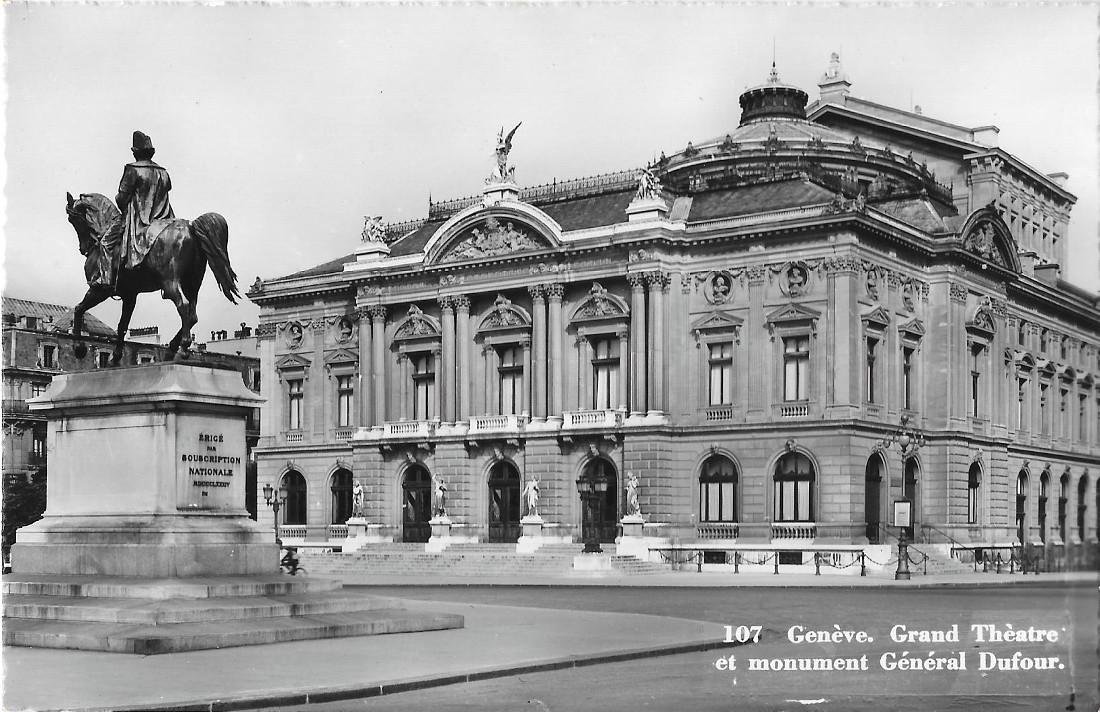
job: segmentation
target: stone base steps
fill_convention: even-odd
[[[643,561],[634,556],[616,555],[611,555],[611,564],[612,568],[623,574],[632,575],[658,573],[666,573],[672,570],[670,565],[647,561]]]
[[[77,576],[54,577],[9,575],[3,579],[3,645],[76,649],[145,655],[300,640],[463,628],[464,618],[458,615],[406,611],[398,600],[342,592],[339,580],[284,576],[228,577],[201,579],[136,579]]]

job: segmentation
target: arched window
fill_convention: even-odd
[[[1040,540],[1045,544],[1047,540],[1047,533],[1046,529],[1050,474],[1049,470],[1044,470],[1040,478],[1040,486],[1038,504],[1038,514],[1039,532]]]
[[[1083,473],[1078,482],[1077,511],[1077,520],[1078,538],[1083,542],[1085,541],[1086,531],[1086,522],[1087,502],[1086,498],[1087,494],[1088,478]]]
[[[1026,543],[1026,505],[1028,486],[1028,476],[1026,470],[1022,470],[1018,473],[1016,489],[1016,518],[1018,539],[1021,544]]]
[[[977,524],[979,521],[979,511],[981,476],[981,468],[978,462],[973,462],[968,473],[968,507],[967,522],[971,524]]]
[[[292,525],[303,525],[307,523],[307,488],[305,479],[302,474],[294,470],[290,470],[282,476],[280,487],[287,490],[287,497],[282,509],[282,523]]]
[[[704,522],[738,522],[737,498],[737,471],[733,462],[727,457],[715,454],[703,463],[699,478],[699,521]]]
[[[882,536],[882,497],[886,468],[881,454],[875,453],[868,459],[865,470],[865,513],[866,533],[869,543],[876,544],[881,542]]]
[[[332,523],[337,524],[345,523],[351,516],[353,505],[353,485],[352,472],[342,468],[335,471],[331,478],[331,488],[332,502],[331,507]]]
[[[796,521],[813,521],[813,486],[815,475],[813,466],[808,457],[800,453],[789,453],[780,458],[776,466],[774,476],[774,509],[773,520],[777,522]]]

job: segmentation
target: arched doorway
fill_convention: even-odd
[[[1082,474],[1078,482],[1077,493],[1077,522],[1078,538],[1081,543],[1086,542],[1086,530],[1087,498],[1088,477]],[[1100,487],[1097,487],[1097,507],[1100,508]]]
[[[426,468],[420,465],[411,465],[405,471],[402,483],[402,542],[427,542],[431,534],[431,478]]]
[[[295,525],[305,525],[307,521],[307,489],[305,479],[301,473],[295,470],[290,470],[283,475],[280,486],[286,489],[287,495],[282,510],[282,524]]]
[[[978,462],[973,462],[970,467],[968,472],[967,489],[967,524],[978,524],[980,519],[980,513],[979,509],[980,503],[981,467]]]
[[[333,473],[330,485],[331,497],[331,523],[336,524],[343,524],[351,517],[352,509],[352,492],[353,486],[352,473],[346,469],[340,468]]]
[[[488,482],[489,504],[489,542],[517,542],[520,534],[520,480],[518,470],[510,463],[503,460],[494,464],[490,470]]]
[[[595,526],[598,539],[601,543],[613,543],[617,535],[618,517],[618,499],[617,474],[613,464],[609,461],[601,457],[593,458],[585,467],[581,477],[591,480],[603,478],[607,484],[607,488],[599,504],[598,511],[594,517],[582,516],[582,540],[586,541],[590,540],[590,529]],[[582,513],[584,505],[582,500]]]
[[[1016,489],[1016,501],[1015,514],[1016,520],[1018,541],[1022,544],[1026,544],[1026,509],[1028,485],[1028,476],[1025,470],[1021,470],[1018,474]]]
[[[882,492],[885,470],[885,464],[880,454],[875,453],[867,461],[865,472],[865,512],[866,534],[869,544],[882,544]]]
[[[914,456],[905,460],[903,475],[903,497],[911,502],[911,523],[907,535],[910,541],[915,541],[915,533],[920,530],[921,509],[919,476],[920,472],[919,461]]]

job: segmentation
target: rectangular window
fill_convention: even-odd
[[[878,339],[869,336],[866,340],[865,358],[866,360],[866,395],[868,403],[876,403],[876,351],[878,344]]]
[[[106,368],[110,366],[111,356],[111,352],[107,351],[96,351],[96,368]]]
[[[1087,395],[1079,395],[1078,437],[1078,440],[1084,444],[1087,440]]]
[[[727,343],[709,345],[709,405],[724,405],[732,403],[732,345]]]
[[[351,425],[353,421],[354,383],[352,374],[337,377],[337,427],[347,427]]]
[[[434,366],[435,360],[432,354],[418,354],[412,356],[414,396],[413,420],[428,420],[433,417],[435,404],[435,375]]]
[[[1040,384],[1040,433],[1043,435],[1049,435],[1048,408],[1048,400],[1049,384]]]
[[[736,520],[734,509],[735,499],[735,481],[703,481],[701,485],[701,520],[705,522],[732,522]]]
[[[39,382],[31,382],[31,397],[36,397],[44,395],[48,385],[47,383]]]
[[[790,401],[807,400],[808,387],[809,337],[805,336],[783,338],[784,388],[784,401]]]
[[[1028,383],[1027,379],[1020,378],[1018,381],[1018,392],[1017,396],[1018,402],[1018,415],[1017,430],[1028,430],[1027,407],[1027,387]]]
[[[618,391],[619,357],[619,339],[600,339],[593,343],[593,354],[592,364],[594,384],[593,391],[593,409],[611,409],[617,406],[620,399]]]
[[[523,386],[522,371],[521,350],[518,346],[505,347],[499,351],[499,414],[504,415],[512,415],[520,413],[522,406],[522,390]]]
[[[53,369],[57,368],[57,349],[56,345],[48,344],[43,344],[41,347],[41,367],[46,368]]]
[[[288,430],[300,430],[302,426],[303,379],[293,379],[288,381]]]
[[[902,373],[903,409],[912,409],[913,361],[914,348],[903,347]]]
[[[32,438],[32,447],[31,452],[34,457],[40,460],[45,457],[46,451],[46,434],[43,432],[34,431]]]
[[[775,481],[774,504],[774,520],[778,522],[807,521],[811,520],[810,505],[810,493],[811,481],[806,479],[786,479]]]
[[[971,412],[971,417],[978,417],[980,413],[980,397],[981,393],[980,389],[981,369],[982,347],[978,345],[972,345],[971,350],[970,388]]]
[[[1018,344],[1021,346],[1026,346],[1026,340],[1027,322],[1022,320],[1019,322],[1018,333]]]
[[[1059,421],[1056,433],[1059,437],[1070,437],[1068,401],[1068,391],[1064,389],[1060,389],[1059,412]]]
[[[154,362],[154,356],[151,354],[143,353],[138,355],[138,364],[149,364]]]

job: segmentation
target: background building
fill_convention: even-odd
[[[249,297],[262,308],[259,338],[265,408],[257,457],[260,482],[287,488],[283,520],[320,539],[348,518],[354,479],[367,490],[367,517],[399,542],[427,539],[432,477],[446,479],[449,516],[468,534],[489,542],[516,540],[523,480],[539,478],[541,516],[565,534],[580,537],[583,520],[576,480],[610,482],[597,529],[609,541],[623,513],[622,486],[628,471],[640,476],[640,507],[655,531],[683,541],[882,542],[892,500],[913,501],[915,538],[929,542],[1068,544],[1096,541],[1100,455],[1100,319],[1095,296],[1060,280],[1073,195],[1064,189],[1065,174],[1043,174],[997,146],[997,127],[965,127],[853,97],[835,54],[819,84],[818,100],[772,76],[740,96],[741,118],[723,135],[695,142],[641,169],[520,189],[502,135],[497,167],[478,196],[432,204],[423,220],[387,225],[369,218],[356,252],[297,273],[254,284]]]
[[[73,354],[72,308],[5,296],[2,301],[3,409],[4,555],[12,542],[15,529],[37,519],[45,503],[45,482],[48,458],[45,417],[28,409],[27,399],[45,394],[54,374],[109,367],[115,331],[91,314],[85,314],[85,329],[90,333],[80,339],[89,347],[87,356],[80,360]],[[254,357],[205,352],[200,345],[192,357],[194,363],[240,371],[246,384],[255,390],[259,387],[259,359]],[[141,329],[141,341],[129,340],[124,342],[123,364],[133,365],[156,362],[166,359],[166,348],[157,342],[156,328]],[[248,511],[256,517],[255,465],[252,461],[247,469],[246,490]],[[257,408],[246,427],[249,453],[259,437],[259,413]]]

